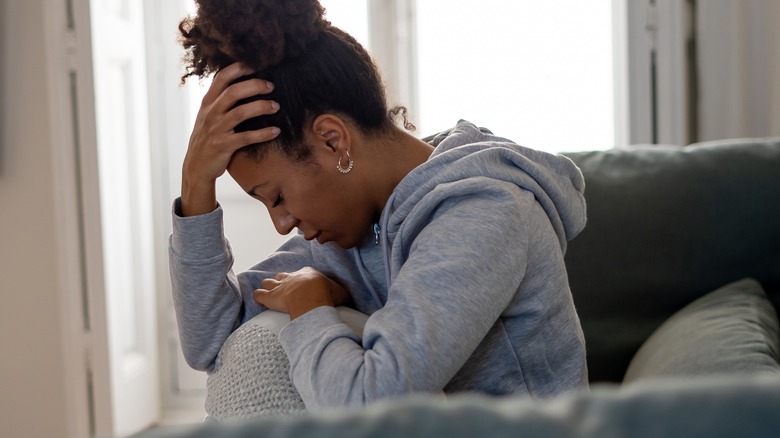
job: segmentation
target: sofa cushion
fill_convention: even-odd
[[[672,314],[699,297],[725,284],[747,277],[758,279],[776,306],[780,303],[780,187],[780,138],[770,139],[745,139],[697,144],[685,147],[663,146],[642,146],[566,154],[582,169],[586,184],[585,195],[588,208],[588,223],[584,231],[569,244],[566,260],[572,291],[586,339],[590,382],[605,381],[620,382],[631,359],[646,338]]]
[[[694,376],[727,373],[744,373],[768,371],[780,371],[780,342],[778,338],[778,321],[776,313],[759,283],[752,279],[744,279],[725,286],[696,300],[679,311],[661,325],[641,347],[631,362],[624,378],[624,384],[645,378]]]

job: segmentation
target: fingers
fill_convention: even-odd
[[[274,295],[280,295],[274,293],[274,289],[280,285],[280,282],[272,278],[268,278],[261,281],[260,287],[254,291],[253,295],[256,302],[260,304],[267,305],[265,306],[270,307],[266,304],[271,300]]]
[[[256,100],[242,105],[234,106],[237,101],[244,98],[255,96],[260,92],[266,92],[273,86],[266,81],[259,79],[252,79],[231,86],[220,95],[212,105],[207,104],[206,97],[201,107],[193,134],[194,143],[203,142],[210,145],[216,153],[232,155],[235,151],[247,145],[266,142],[275,139],[280,133],[279,127],[270,127],[242,132],[235,132],[235,127],[242,122],[257,117],[276,113],[280,107],[277,102],[270,100]]]
[[[267,278],[262,280],[259,288],[254,291],[253,298],[259,304],[269,309],[287,313],[293,319],[319,306],[333,306],[345,303],[349,300],[349,296],[343,287],[315,269],[309,267],[305,267],[295,272],[282,272],[277,274],[272,278]]]
[[[276,127],[269,127],[261,129],[241,132],[225,134],[222,138],[223,142],[218,148],[226,153],[231,154],[245,146],[257,143],[261,143],[272,140],[280,134],[280,129]]]
[[[274,289],[282,283],[278,280],[273,278],[268,278],[263,280],[262,281],[260,285],[260,289],[263,289],[267,291],[270,291]]]
[[[234,131],[235,127],[245,121],[257,117],[274,114],[279,111],[280,105],[272,100],[260,99],[236,106],[237,102],[243,99],[266,93],[273,89],[273,85],[266,81],[259,79],[252,79],[232,85],[226,89],[204,113],[203,125],[210,127],[209,131],[212,136],[224,135],[225,146],[228,150],[235,151],[247,145],[269,141],[277,137],[281,131],[276,127],[268,127],[263,129],[246,131],[238,133]]]
[[[262,79],[253,78],[233,84],[236,79],[253,73],[252,69],[238,63],[234,63],[218,72],[204,97],[195,121],[182,167],[182,212],[186,215],[194,215],[212,211],[216,204],[215,181],[224,174],[235,152],[245,146],[274,140],[280,133],[279,127],[271,127],[243,132],[235,132],[236,125],[251,118],[273,114],[279,110],[279,105],[275,102],[267,99],[255,100],[243,105],[236,106],[237,102],[246,98],[270,93],[273,89],[273,84]]]
[[[256,292],[262,290],[266,292],[272,291],[282,284],[283,280],[292,276],[288,273],[283,272],[276,274],[274,278],[267,278],[262,280],[260,284],[260,288],[257,289]]]
[[[252,118],[276,113],[279,109],[279,104],[274,101],[262,100],[258,100],[252,102],[240,105],[230,110],[219,122],[219,126],[214,127],[217,132],[228,132],[239,135],[233,136],[233,140],[238,143],[243,143],[239,147],[249,144],[262,142],[257,140],[267,141],[274,138],[278,135],[279,131],[273,127],[265,128],[266,130],[257,134],[242,135],[233,131],[238,124],[244,121]],[[245,131],[245,132],[262,131],[262,130]]]
[[[246,66],[240,63],[234,63],[220,70],[214,77],[208,91],[204,96],[203,101],[203,105],[209,105],[219,97],[223,92],[232,82],[241,77],[253,73],[253,70]]]
[[[230,126],[234,126],[241,122],[254,117],[273,114],[277,112],[280,107],[277,102],[270,100],[258,100],[240,105],[230,110],[226,115],[225,120]]]
[[[285,302],[283,296],[264,289],[259,289],[254,292],[253,297],[256,303],[264,306],[269,309],[285,313],[289,313]]]
[[[262,280],[260,286],[261,289],[271,290],[275,288],[281,284],[284,279],[291,277],[291,273],[281,272],[277,274],[272,278],[267,278]]]
[[[230,85],[223,89],[221,93],[213,100],[214,109],[220,113],[226,113],[240,101],[244,99],[260,95],[265,95],[270,93],[274,90],[274,85],[268,81],[256,78],[252,78],[247,80]],[[264,101],[268,103],[261,109],[268,111],[256,115],[270,114],[275,113],[278,109],[278,104],[276,108],[271,107],[270,101]],[[204,96],[204,104],[210,104],[206,102]],[[247,105],[240,105],[239,108]]]
[[[283,272],[276,274],[274,278],[267,278],[262,280],[259,288],[254,291],[253,297],[256,302],[272,310],[289,313],[285,296],[285,288],[281,287],[284,280],[293,276],[291,273]]]
[[[254,291],[253,296],[254,300],[259,304],[264,306],[269,309],[285,313],[289,313],[285,295],[284,287],[279,287],[283,285],[284,272],[276,275],[281,278],[267,278],[261,281],[260,287]]]

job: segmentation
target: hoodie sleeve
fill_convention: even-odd
[[[440,392],[468,359],[509,304],[525,274],[528,239],[526,215],[534,198],[532,194],[510,183],[473,178],[436,188],[404,224],[420,224],[400,229],[394,241],[391,258],[402,258],[399,270],[390,274],[393,278],[386,305],[370,316],[365,326],[362,341],[340,320],[334,308],[320,307],[289,323],[280,333],[280,340],[290,360],[292,380],[309,409],[362,404],[378,399],[419,391]]]
[[[210,213],[191,217],[181,217],[178,198],[173,207],[173,229],[169,241],[169,263],[174,306],[184,358],[193,369],[211,371],[221,346],[235,328],[263,310],[253,299],[253,293],[263,278],[273,277],[277,272],[292,271],[312,264],[310,245],[301,238],[293,237],[271,257],[246,272],[236,275],[232,269],[234,259],[223,229],[223,211],[221,207]]]

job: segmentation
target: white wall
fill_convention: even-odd
[[[44,12],[45,2],[25,0],[0,0],[0,353],[0,427],[4,437],[64,437],[67,426],[60,313],[55,240],[57,227],[55,223],[51,136],[48,106]]]

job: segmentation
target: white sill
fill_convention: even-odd
[[[160,427],[170,427],[191,425],[202,424],[206,416],[206,412],[204,408],[171,409],[167,409],[163,411],[161,418],[157,426]]]

